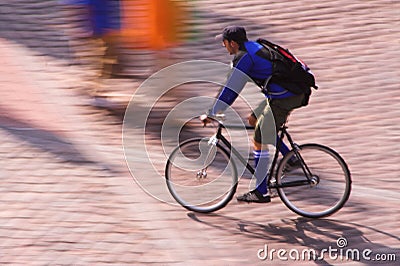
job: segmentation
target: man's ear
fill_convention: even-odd
[[[239,47],[239,44],[235,41],[231,40],[230,43],[230,45],[233,49],[235,47]]]

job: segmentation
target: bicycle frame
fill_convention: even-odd
[[[271,166],[267,175],[268,179],[266,184],[269,184],[269,188],[273,188],[277,189],[283,187],[299,186],[304,185],[311,184],[315,181],[311,180],[313,176],[308,166],[307,166],[299,152],[299,146],[295,143],[290,135],[287,130],[287,126],[283,125],[279,130],[278,133],[280,133],[277,139],[277,143],[276,148]],[[279,185],[275,183],[270,182],[273,175],[273,170],[277,164],[279,155],[279,145],[282,145],[283,140],[286,137],[293,151],[297,158],[301,163],[301,167],[307,179],[303,181],[294,181],[289,183],[285,183],[285,185]],[[243,128],[242,126],[226,125],[222,124],[219,120],[218,123],[218,128],[216,134],[212,137],[220,141],[233,153],[253,176],[255,174],[255,170],[249,163],[231,144],[222,134],[222,129],[235,128]],[[250,130],[254,129],[254,127],[246,126],[246,130]]]

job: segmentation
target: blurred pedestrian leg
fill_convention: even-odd
[[[78,64],[88,66],[95,71],[95,76],[89,92],[91,95],[97,95],[102,86],[102,79],[109,78],[117,75],[121,72],[120,61],[119,35],[121,26],[120,19],[120,4],[119,0],[62,0],[61,2],[64,6],[66,11],[65,15],[65,19],[71,23],[70,36],[70,46],[76,58]],[[87,73],[89,78],[91,74]]]

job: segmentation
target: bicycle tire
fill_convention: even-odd
[[[300,185],[297,184],[307,180],[304,165],[296,168],[288,164],[293,161],[292,159],[296,157],[296,153],[292,150],[284,156],[278,166],[276,174],[276,183],[279,196],[286,206],[294,212],[302,216],[310,218],[319,218],[331,215],[341,209],[347,201],[351,192],[351,176],[350,171],[345,161],[337,152],[330,148],[319,144],[305,144],[299,146],[298,152],[313,175],[314,184]]]
[[[209,144],[209,138],[198,138],[186,140],[173,150],[168,159],[165,169],[165,176],[168,189],[174,199],[182,206],[191,211],[205,213],[214,212],[226,206],[231,200],[236,191],[238,183],[238,178],[236,166],[229,153],[225,148],[218,143],[214,144]],[[198,176],[205,167],[206,169],[206,176]],[[212,154],[212,161],[208,158]]]

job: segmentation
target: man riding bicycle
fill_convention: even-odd
[[[228,106],[232,105],[244,87],[247,82],[249,77],[258,85],[262,87],[265,98],[249,116],[248,119],[250,125],[255,126],[255,130],[253,138],[255,166],[256,188],[241,196],[237,197],[237,201],[262,203],[271,202],[266,180],[269,162],[269,153],[267,145],[272,143],[270,139],[286,121],[288,116],[292,110],[303,106],[304,94],[296,94],[290,91],[297,91],[295,87],[289,90],[276,82],[270,80],[272,76],[273,68],[272,62],[263,55],[267,52],[265,48],[257,42],[249,41],[244,27],[234,26],[229,26],[224,29],[222,34],[217,36],[230,55],[234,55],[232,63],[232,70],[225,85],[219,93],[215,102],[211,109],[204,115],[201,118],[205,124],[210,122],[210,118],[226,110]],[[279,146],[281,153],[286,154],[289,149],[281,142]],[[272,115],[275,121],[275,132],[270,133],[272,126],[271,121],[267,118]],[[296,86],[292,82],[290,86]]]

